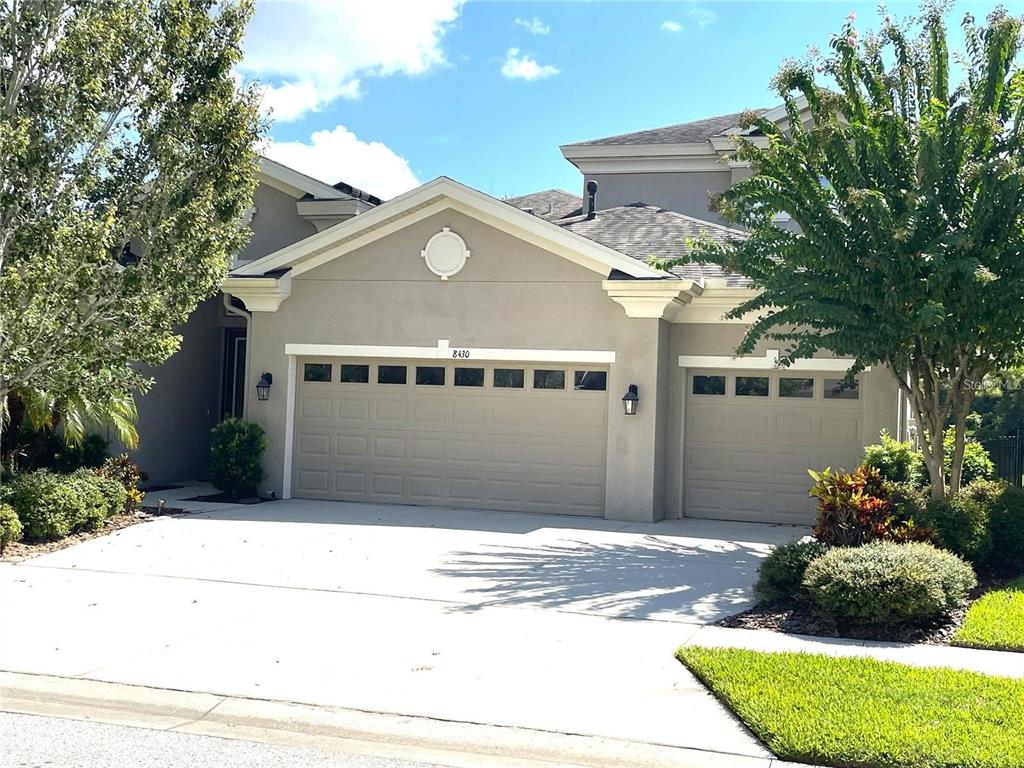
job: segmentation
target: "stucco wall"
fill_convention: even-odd
[[[221,300],[219,295],[200,305],[181,330],[183,340],[181,348],[164,365],[146,372],[156,380],[151,390],[137,400],[139,416],[138,426],[140,445],[132,453],[135,461],[148,475],[153,484],[207,477],[208,472],[209,432],[218,421],[219,411],[223,331],[220,324]]]
[[[613,350],[617,354],[608,383],[609,426],[607,516],[620,519],[655,520],[663,514],[655,474],[662,460],[657,457],[657,404],[666,398],[659,390],[659,347],[667,344],[667,326],[659,320],[632,320],[602,291],[601,276],[457,212],[446,212],[428,218],[292,279],[292,293],[276,313],[254,313],[251,344],[251,378],[269,370],[276,381],[268,402],[250,402],[250,417],[263,425],[272,439],[267,458],[267,489],[282,492],[285,446],[287,361],[284,344],[298,343],[436,346],[438,339],[449,339],[452,346],[512,348]],[[444,282],[427,269],[419,253],[428,239],[446,225],[463,237],[472,254],[463,271]],[[642,399],[637,417],[625,417],[620,399],[630,383],[638,384]]]
[[[643,173],[620,173],[588,174],[583,177],[583,188],[584,204],[586,204],[586,184],[591,180],[598,181],[597,204],[598,210],[639,202],[658,206],[717,223],[722,223],[721,218],[708,210],[709,194],[722,192],[732,184],[732,175],[728,166],[723,165],[722,171]]]
[[[298,215],[295,198],[264,184],[260,184],[255,191],[253,201],[256,211],[250,226],[252,234],[249,242],[238,257],[238,261],[247,261],[261,257],[316,233],[316,226]]]

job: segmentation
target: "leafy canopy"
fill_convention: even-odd
[[[13,392],[25,402],[67,409],[71,437],[85,430],[75,419],[92,414],[109,414],[121,432],[131,432],[132,394],[146,391],[152,382],[139,365],[158,366],[180,346],[177,330],[201,300],[211,296],[249,234],[237,222],[251,203],[257,172],[256,144],[263,129],[253,89],[240,89],[231,71],[241,57],[241,39],[252,8],[247,0],[26,0],[0,4],[0,404]]]
[[[958,487],[964,423],[976,385],[988,373],[1020,362],[1024,348],[1024,176],[1020,156],[1024,78],[1015,61],[1021,42],[1021,21],[996,8],[980,27],[969,14],[962,23],[967,56],[959,62],[964,82],[952,85],[944,6],[928,5],[919,19],[899,24],[886,14],[877,33],[859,35],[852,15],[826,55],[784,63],[773,84],[784,102],[786,118],[780,125],[759,114],[745,114],[737,154],[755,173],[723,193],[715,205],[725,218],[749,230],[749,237],[724,243],[702,242],[697,258],[750,277],[761,292],[729,313],[731,317],[756,316],[738,351],[749,354],[762,339],[783,343],[783,365],[823,350],[854,359],[851,375],[869,366],[887,366],[909,398],[926,439],[925,454],[934,490],[942,494],[942,435],[947,422],[958,426],[958,456],[953,463],[951,487]],[[783,229],[772,221],[780,213],[790,214],[795,227]]]

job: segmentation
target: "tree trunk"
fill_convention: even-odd
[[[949,490],[950,494],[956,494],[961,489],[963,464],[965,449],[966,420],[967,414],[966,408],[959,408],[955,416],[954,427],[954,450],[951,461]]]

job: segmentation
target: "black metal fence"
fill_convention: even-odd
[[[999,477],[1020,488],[1024,482],[1024,437],[1019,433],[1009,436],[982,439],[978,440],[988,452],[996,468],[996,472]]]

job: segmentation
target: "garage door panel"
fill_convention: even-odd
[[[604,392],[531,390],[531,375],[527,375],[525,389],[493,389],[490,370],[483,388],[455,388],[453,366],[447,369],[444,386],[415,385],[411,370],[407,385],[375,384],[377,363],[370,361],[370,383],[299,382],[293,478],[296,496],[548,512],[602,516],[604,507],[608,397]],[[320,401],[313,409],[306,406],[306,400]]]
[[[321,397],[312,397],[304,399],[300,411],[301,418],[318,419],[326,419],[331,416],[332,402],[331,398]]]
[[[808,524],[814,520],[814,505],[807,492],[811,482],[806,469],[826,466],[853,467],[863,453],[861,400],[825,400],[822,396],[823,387],[817,382],[814,398],[796,400],[779,397],[778,374],[772,374],[768,397],[735,396],[734,376],[760,375],[764,372],[737,372],[727,376],[726,395],[692,395],[692,378],[687,377],[684,442],[684,512],[685,516],[798,524]]]

